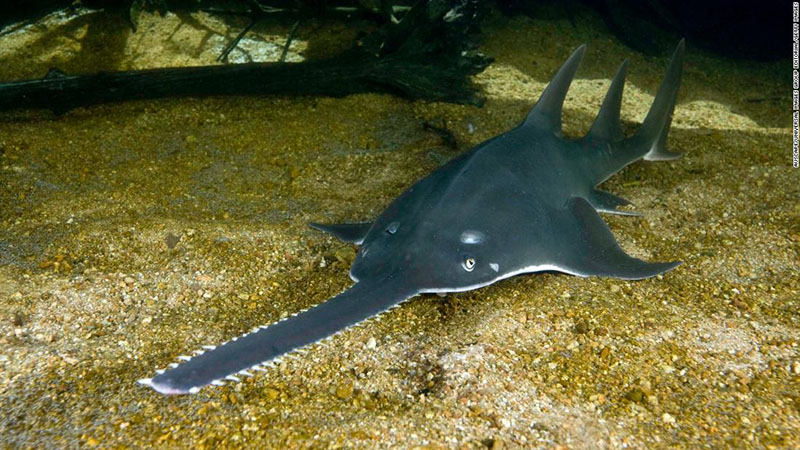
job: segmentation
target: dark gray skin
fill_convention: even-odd
[[[594,187],[636,159],[667,160],[680,156],[665,149],[665,144],[680,81],[684,41],[680,41],[649,114],[636,135],[624,138],[618,121],[626,66],[625,62],[618,70],[591,131],[583,139],[567,140],[561,136],[561,105],[585,50],[583,45],[568,59],[520,126],[485,142],[458,157],[405,190],[373,223],[310,225],[361,246],[349,273],[356,284],[341,294],[317,306],[196,355],[150,379],[139,381],[164,394],[194,393],[206,384],[223,384],[223,379],[238,380],[233,374],[249,375],[248,371],[278,361],[282,355],[329,337],[356,323],[374,316],[418,294],[454,292],[478,288],[521,273],[556,271],[581,276],[607,276],[625,279],[641,279],[664,273],[681,263],[648,263],[625,254],[597,212],[631,215],[636,213],[617,209],[629,202]]]

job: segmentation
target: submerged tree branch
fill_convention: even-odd
[[[427,0],[417,4],[398,23],[388,23],[352,49],[334,58],[296,63],[255,63],[215,66],[169,68],[84,75],[68,75],[53,69],[42,79],[5,83],[0,83],[0,109],[31,108],[45,108],[60,113],[76,107],[108,102],[181,96],[276,94],[283,95],[305,94],[339,96],[367,92],[388,92],[416,99],[425,99],[478,105],[482,103],[472,87],[469,76],[481,72],[492,60],[475,52],[470,37],[477,26],[478,0],[464,0],[453,9],[447,0]]]

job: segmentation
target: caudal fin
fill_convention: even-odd
[[[590,131],[583,141],[596,147],[598,142],[603,143],[602,150],[591,155],[592,179],[594,185],[598,185],[629,164],[643,158],[650,161],[672,160],[681,157],[680,153],[670,151],[665,147],[680,84],[685,43],[682,39],[673,54],[671,61],[652,105],[642,125],[633,136],[623,139],[619,123],[619,116],[626,64],[621,65],[610,87],[597,118]]]
[[[673,54],[670,64],[652,105],[642,125],[635,135],[630,138],[630,145],[642,146],[647,152],[644,156],[645,160],[651,161],[672,160],[680,157],[680,153],[669,151],[666,146],[667,138],[681,80],[685,40],[682,38]]]

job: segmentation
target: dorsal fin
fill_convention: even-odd
[[[528,126],[532,125],[559,133],[561,132],[561,124],[562,106],[571,82],[584,55],[586,46],[585,44],[578,47],[558,71],[525,119],[523,126]]]
[[[627,58],[621,65],[611,83],[598,114],[586,138],[592,140],[618,141],[624,137],[620,122],[621,103],[625,81],[625,77],[628,61]]]

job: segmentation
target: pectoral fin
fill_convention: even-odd
[[[357,223],[328,224],[312,223],[314,222],[308,224],[313,228],[330,234],[345,242],[353,243],[359,246],[373,224],[371,222]]]
[[[570,273],[583,276],[606,276],[632,280],[651,277],[665,272],[681,264],[681,262],[649,263],[627,255],[619,246],[610,230],[589,202],[583,198],[573,196],[567,203],[565,209],[556,213],[556,219],[562,226],[559,232],[559,247],[554,253],[555,264]]]

